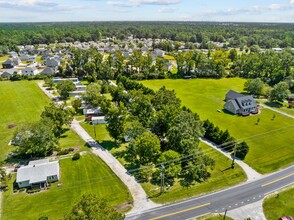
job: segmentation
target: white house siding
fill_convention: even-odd
[[[19,188],[29,187],[30,186],[29,181],[22,181],[24,182],[19,182],[18,185]]]

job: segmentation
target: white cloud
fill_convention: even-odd
[[[176,9],[174,7],[165,6],[161,7],[158,11],[158,12],[163,13],[172,13],[176,11]]]
[[[177,4],[181,2],[183,0],[128,0],[126,1],[107,1],[107,4],[114,6],[125,7],[138,7],[144,5],[168,5]]]

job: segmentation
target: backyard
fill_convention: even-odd
[[[112,206],[115,206],[122,211],[126,211],[129,207],[128,202],[131,202],[132,199],[126,187],[115,174],[111,172],[110,168],[96,156],[89,151],[78,160],[73,162],[71,158],[60,160],[59,162],[61,170],[61,187],[57,187],[57,183],[54,183],[49,190],[43,192],[32,194],[28,194],[24,192],[13,194],[12,187],[10,187],[8,191],[3,193],[3,220],[23,219],[23,215],[28,219],[37,219],[41,216],[46,216],[50,219],[59,219],[63,217],[66,212],[69,212],[75,202],[84,194],[94,194],[100,197],[107,198]],[[15,178],[15,176],[10,182],[10,186],[11,186]]]
[[[240,141],[246,141],[250,147],[250,150],[244,161],[261,173],[268,173],[279,169],[288,165],[293,164],[294,158],[294,148],[291,146],[294,141],[294,120],[280,114],[267,109],[262,109],[260,114],[254,116],[244,117],[228,114],[223,111],[225,94],[231,89],[239,92],[243,92],[244,79],[236,78],[227,78],[218,80],[214,79],[175,80],[168,79],[162,80],[142,81],[144,85],[156,90],[165,85],[169,89],[175,90],[178,97],[182,100],[182,104],[190,108],[193,112],[197,112],[203,120],[208,119],[217,125],[222,129],[228,129],[231,134]],[[259,124],[257,122],[259,118]]]

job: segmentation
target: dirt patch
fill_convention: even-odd
[[[16,124],[11,124],[6,127],[9,129],[11,129],[17,126]]]
[[[122,212],[126,212],[130,210],[132,207],[133,209],[133,205],[132,202],[128,202],[115,206],[114,207],[117,211]]]

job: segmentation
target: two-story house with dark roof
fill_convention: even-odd
[[[252,96],[249,95],[245,96],[241,94],[231,90],[226,94],[226,104],[224,105],[224,109],[234,114],[237,114],[245,116],[250,114],[254,114],[258,113],[257,103],[255,101]]]

